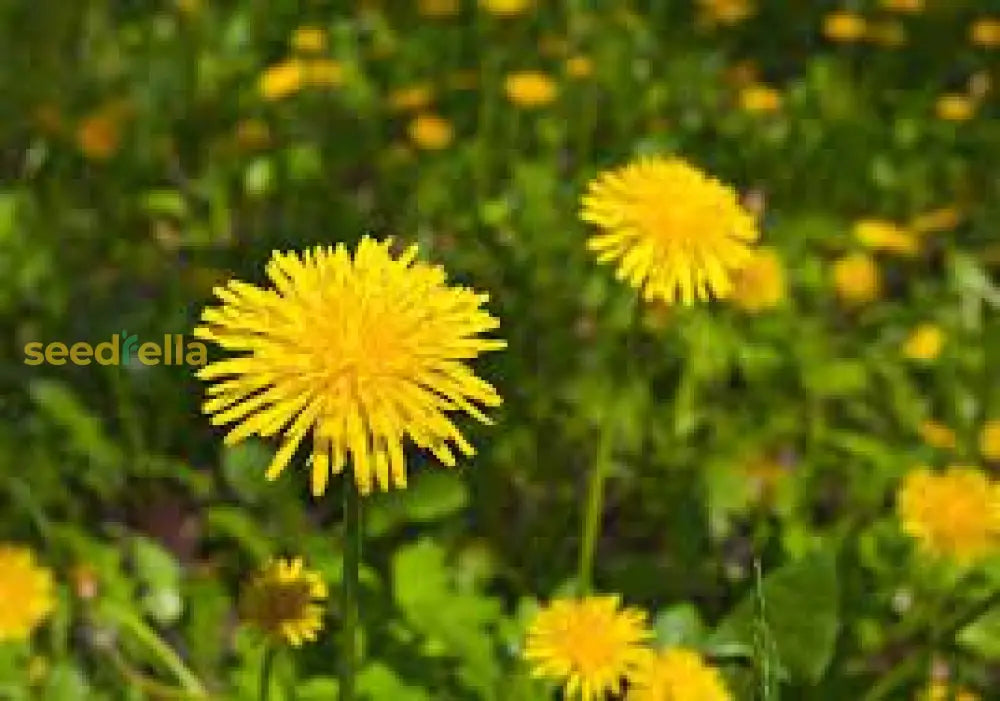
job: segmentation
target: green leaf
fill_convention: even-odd
[[[357,681],[357,688],[362,698],[366,697],[374,701],[380,701],[384,699],[391,699],[395,701],[431,701],[431,696],[423,689],[404,683],[391,668],[377,662],[367,666],[359,673]]]
[[[782,665],[793,676],[815,684],[821,679],[832,658],[839,627],[838,611],[839,595],[835,555],[827,551],[819,551],[784,566],[767,576],[763,582],[764,619]],[[751,592],[719,626],[708,641],[708,648],[725,656],[752,656],[758,619],[756,592]]]
[[[84,701],[91,698],[90,689],[83,673],[74,665],[67,663],[62,663],[55,666],[48,674],[42,697],[45,701]]]
[[[265,472],[273,457],[273,452],[261,441],[250,439],[234,446],[226,446],[222,458],[222,470],[227,482],[243,500],[249,503],[257,503],[268,486],[265,476]]]
[[[453,515],[467,506],[469,497],[465,483],[457,473],[434,470],[424,472],[415,478],[407,489],[387,493],[373,498],[366,516],[365,528],[369,535],[377,537],[404,523],[423,523],[432,522]]]
[[[180,594],[181,569],[172,555],[158,543],[148,538],[138,536],[131,539],[131,552],[137,578],[143,585],[144,591],[142,599],[143,608],[152,619],[163,625],[168,625],[176,621],[183,612],[183,600]]]
[[[265,561],[272,554],[272,541],[261,529],[260,524],[245,511],[238,507],[232,506],[213,506],[208,509],[207,516],[207,529],[210,535],[218,537],[227,537],[233,539],[254,556],[255,561]]]
[[[956,635],[956,642],[968,650],[988,660],[1000,660],[1000,606],[994,606],[981,616],[959,631]]]

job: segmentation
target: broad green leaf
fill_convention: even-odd
[[[652,626],[657,647],[683,646],[695,648],[700,647],[704,640],[706,630],[698,609],[692,603],[684,602],[660,611],[654,618]]]
[[[986,659],[993,660],[1000,660],[1000,606],[995,606],[958,632],[956,636],[956,643]]]
[[[839,593],[835,555],[827,551],[818,551],[778,569],[766,577],[763,583],[764,619],[782,665],[795,678],[814,683],[821,679],[832,658],[839,628]],[[758,622],[756,592],[751,592],[718,627],[708,640],[708,647],[724,655],[753,656]]]

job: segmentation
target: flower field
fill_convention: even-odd
[[[1000,3],[984,0],[564,0],[38,0],[0,4],[0,387],[0,701],[481,701],[988,701],[1000,695]]]

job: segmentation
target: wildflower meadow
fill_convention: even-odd
[[[1000,701],[1000,1],[977,0],[0,0],[0,610],[0,701]]]

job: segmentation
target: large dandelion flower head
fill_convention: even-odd
[[[223,306],[206,308],[194,336],[217,344],[237,356],[212,362],[198,371],[199,378],[211,382],[203,409],[215,425],[234,425],[224,440],[231,445],[251,436],[285,436],[266,474],[272,480],[285,468],[307,433],[312,432],[312,490],[317,497],[325,491],[330,473],[339,473],[349,460],[359,492],[406,486],[404,441],[408,438],[449,466],[457,464],[453,448],[470,457],[475,451],[448,417],[450,412],[463,411],[484,422],[490,421],[480,408],[500,405],[500,397],[491,385],[477,377],[465,363],[482,352],[504,348],[505,341],[477,336],[498,327],[497,320],[480,307],[489,297],[464,287],[447,286],[444,269],[416,261],[417,249],[413,246],[396,259],[389,250],[390,241],[361,240],[353,258],[342,244],[298,253],[276,253],[265,269],[273,287],[266,289],[236,280],[214,290]]]
[[[730,701],[734,698],[727,689],[718,670],[707,664],[698,652],[684,648],[667,648],[654,655],[650,655],[636,673],[630,677],[630,689],[627,697],[628,701]]]
[[[733,275],[750,261],[752,244],[759,236],[754,218],[740,203],[735,190],[677,158],[645,157],[623,167],[602,173],[589,184],[587,194],[582,197],[581,220],[597,225],[602,230],[589,240],[588,245],[602,263],[618,262],[618,277],[641,291],[647,300],[658,299],[671,304],[680,299],[686,306],[714,295],[720,298],[729,296],[733,287]]]
[[[37,564],[32,550],[19,546],[0,544],[0,642],[11,640],[25,640],[32,632],[54,609],[54,581],[51,571]]]
[[[301,559],[287,560],[277,559],[269,562],[249,582],[244,588],[240,603],[240,611],[242,620],[274,639],[299,647],[303,642],[315,640],[323,624],[323,603],[328,595],[327,588],[318,573],[305,569]]]
[[[641,645],[648,637],[645,612],[632,608],[621,608],[618,596],[598,596],[579,599],[558,599],[540,611],[527,632],[524,656],[531,666],[534,676],[563,682],[566,700],[598,701],[610,692],[620,692],[623,680],[636,669],[649,652]]]
[[[897,499],[897,510],[903,531],[917,541],[924,550],[933,555],[949,557],[960,563],[967,564],[995,551],[1000,543],[1000,485],[993,482],[980,470],[965,466],[953,466],[939,475],[925,468],[917,468],[904,477]]]

